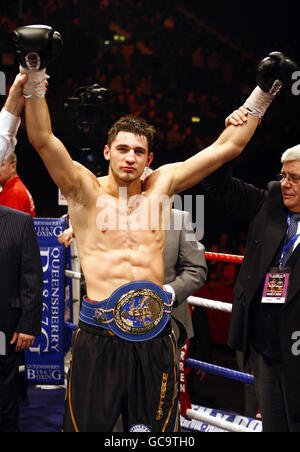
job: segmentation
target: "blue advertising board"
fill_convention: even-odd
[[[65,275],[64,286],[64,324],[73,322],[73,297],[72,278]],[[73,330],[64,326],[63,333],[63,346],[64,356],[68,352],[71,346]],[[71,246],[65,249],[65,270],[72,270],[72,265]]]
[[[42,334],[36,337],[33,346],[26,350],[25,357],[25,364],[26,380],[48,385],[63,384],[64,380],[64,349],[63,345],[64,325],[65,274],[65,251],[64,246],[59,243],[57,237],[64,229],[64,219],[60,218],[56,219],[48,218],[35,218],[34,222],[40,248],[44,279],[43,288]]]

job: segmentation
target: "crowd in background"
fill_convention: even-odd
[[[0,49],[3,69],[9,85],[15,75],[17,62],[10,32],[18,26],[44,22],[60,32],[64,40],[63,54],[54,65],[48,67],[48,71],[53,78],[50,82],[48,101],[55,106],[58,117],[56,123],[62,138],[70,134],[65,112],[61,113],[61,108],[77,87],[97,83],[109,90],[101,117],[101,123],[97,130],[97,139],[104,142],[106,127],[122,114],[130,113],[144,117],[157,127],[158,134],[156,144],[159,151],[157,162],[175,160],[180,156],[185,158],[206,146],[217,136],[224,124],[224,119],[232,110],[240,105],[254,87],[257,57],[230,41],[226,36],[219,33],[202,19],[195,2],[190,2],[188,8],[185,0],[166,0],[162,2],[125,0],[93,0],[86,2],[75,0],[64,0],[34,1],[28,0],[23,3],[22,15],[18,19],[18,2],[3,2],[4,10],[0,20]],[[60,122],[62,113],[66,119]],[[268,126],[264,132],[267,139]]]
[[[265,56],[250,41],[247,48],[245,37],[238,42],[227,35],[225,23],[216,28],[215,23],[202,14],[198,2],[187,2],[183,0],[166,0],[159,2],[144,0],[90,0],[86,2],[78,0],[28,0],[23,2],[3,1],[0,22],[0,42],[1,70],[6,74],[7,90],[15,76],[18,64],[12,39],[11,33],[17,26],[39,23],[48,24],[61,33],[64,41],[63,53],[54,64],[49,65],[50,83],[47,96],[56,135],[60,137],[74,158],[80,161],[99,174],[105,171],[105,163],[101,156],[107,129],[121,115],[129,113],[143,117],[156,126],[157,134],[154,150],[155,154],[154,167],[164,164],[185,159],[210,144],[223,129],[225,117],[234,109],[241,105],[255,85],[255,73],[258,59]],[[236,164],[236,174],[262,187],[278,173],[278,158],[269,159],[269,155],[279,154],[288,147],[287,132],[292,145],[295,141],[296,119],[293,115],[292,100],[285,95],[272,107],[272,113],[265,116],[263,125]],[[28,143],[23,125],[18,146],[26,149],[19,152],[19,169],[36,202],[37,216],[58,216],[56,188]],[[87,127],[89,135],[80,130],[66,108],[69,99],[79,87],[89,86],[95,83],[108,90],[99,108],[100,120],[96,127]],[[206,222],[205,244],[207,248],[220,249],[221,245],[216,243],[215,237],[232,230],[233,237],[237,237],[229,219],[225,219],[221,230],[212,222]],[[240,240],[227,250],[240,255],[244,241]],[[212,271],[209,283],[215,284],[227,266],[223,265],[216,275]],[[89,152],[82,151],[78,143],[87,139]],[[263,167],[256,162],[265,157],[268,164]],[[206,211],[206,218],[211,218],[211,208],[209,202]],[[288,104],[283,117],[280,110]],[[196,192],[201,194],[201,187],[195,187]],[[280,120],[281,127],[273,127]],[[226,216],[221,212],[222,220]]]
[[[63,54],[54,68],[49,66],[49,73],[55,72],[50,83],[48,99],[61,105],[79,86],[97,83],[109,90],[110,94],[105,104],[104,126],[112,122],[121,115],[128,112],[144,117],[158,128],[157,147],[169,156],[180,147],[184,156],[192,155],[196,150],[207,146],[219,131],[220,122],[233,106],[238,106],[252,88],[255,61],[243,51],[234,48],[206,29],[205,25],[186,9],[184,1],[172,1],[158,2],[122,0],[94,0],[87,2],[74,1],[24,1],[24,16],[19,22],[8,14],[1,17],[0,46],[3,67],[9,82],[14,78],[16,67],[15,52],[10,33],[17,26],[43,22],[52,26],[62,34],[65,43]],[[7,2],[7,13],[15,13]],[[100,140],[103,133],[101,129]]]

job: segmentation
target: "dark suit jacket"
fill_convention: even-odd
[[[40,253],[32,217],[28,214],[2,206],[0,206],[0,330],[6,334],[7,340],[10,340],[14,332],[18,332],[35,336],[41,334],[42,298],[43,276]]]
[[[258,289],[263,282],[268,271],[284,239],[287,228],[287,219],[288,211],[284,206],[279,182],[270,182],[264,190],[262,190],[231,177],[231,169],[227,165],[203,181],[203,186],[206,192],[216,200],[220,201],[232,214],[236,218],[250,223],[244,261],[240,269],[234,290],[233,310],[231,320],[229,339],[229,345],[233,348],[244,352],[244,361],[246,362],[250,352],[249,327],[249,312],[251,303]],[[287,264],[292,268],[291,278],[287,301],[281,308],[279,320],[279,335],[283,364],[283,373],[287,398],[288,412],[292,424],[300,428],[300,348],[296,346],[296,339],[300,337],[300,248],[298,245]]]
[[[191,218],[188,212],[172,209],[169,226],[166,235],[166,242],[164,258],[165,275],[164,284],[170,285],[176,293],[176,306],[172,312],[172,318],[178,320],[185,330],[178,331],[177,326],[173,321],[172,323],[176,336],[178,342],[180,333],[182,333],[178,345],[183,346],[187,339],[194,336],[192,321],[188,306],[187,299],[190,296],[203,285],[206,279],[207,271],[207,267],[205,257],[205,247],[197,240],[191,225]],[[193,240],[187,240],[188,233],[189,238]]]

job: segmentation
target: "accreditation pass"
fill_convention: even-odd
[[[276,272],[271,272],[266,275],[262,299],[261,301],[262,303],[279,304],[283,304],[286,302],[289,284],[290,275],[289,271],[274,271]]]

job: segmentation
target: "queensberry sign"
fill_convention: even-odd
[[[43,279],[44,277],[43,289],[42,334],[36,338],[32,347],[26,351],[25,367],[26,368],[26,380],[43,384],[63,384],[64,380],[64,309],[65,287],[64,271],[65,269],[65,251],[64,246],[59,243],[57,237],[64,229],[64,220],[60,218],[56,219],[44,218],[35,218],[34,222],[39,244],[43,270]]]

